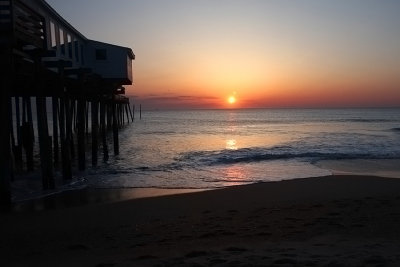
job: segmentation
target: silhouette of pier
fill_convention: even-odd
[[[88,39],[73,27],[43,0],[1,0],[0,5],[0,76],[1,80],[0,105],[0,205],[8,206],[11,202],[11,185],[16,167],[23,168],[27,171],[33,171],[35,167],[34,160],[35,140],[38,140],[41,172],[43,189],[53,189],[55,185],[54,166],[59,166],[64,180],[72,179],[72,161],[76,160],[78,170],[86,169],[87,144],[89,131],[91,138],[91,164],[95,167],[98,163],[100,147],[102,150],[102,157],[105,162],[109,156],[107,141],[110,135],[108,131],[112,132],[113,150],[114,155],[119,155],[118,130],[134,116],[123,86],[132,84],[132,60],[136,59],[131,49]]]

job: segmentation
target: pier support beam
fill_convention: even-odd
[[[15,104],[15,109],[16,123],[17,143],[15,147],[14,148],[14,153],[15,161],[19,169],[20,168],[22,167],[22,143],[21,128],[20,99],[17,95],[15,98],[14,96]]]
[[[112,129],[112,123],[113,119],[112,114],[112,105],[114,104],[108,103],[110,104],[106,105],[106,113],[107,117],[106,115],[107,121],[107,129],[110,130]]]
[[[69,112],[69,100],[66,92],[65,83],[64,67],[61,61],[58,64],[58,72],[60,76],[58,86],[58,90],[60,94],[59,99],[58,113],[57,114],[59,117],[58,121],[59,123],[59,130],[61,150],[61,162],[62,174],[63,180],[68,180],[72,179],[71,154],[70,152],[71,142],[69,137],[70,135],[69,131],[71,130],[70,122],[71,118],[71,114]]]
[[[71,158],[75,158],[75,151],[73,137],[73,113],[72,113],[75,107],[75,100],[67,96],[65,99],[65,103],[66,123],[66,136],[69,147],[69,151],[70,155]]]
[[[53,128],[53,142],[54,164],[58,164],[59,160],[59,151],[58,132],[58,97],[53,96],[52,99],[52,108]]]
[[[48,133],[48,126],[46,104],[46,97],[36,97],[37,115],[38,126],[39,140],[41,169],[42,171],[42,179],[43,189],[54,189],[55,185],[53,173],[52,150],[51,138]]]
[[[14,150],[16,146],[16,142],[14,134],[13,112],[13,110],[12,100],[11,96],[7,96],[10,98],[7,105],[8,105],[8,119],[7,117],[8,123],[8,128],[10,132],[10,139],[11,137],[10,144],[10,151],[11,165],[12,171],[14,168]],[[13,174],[11,178],[11,181],[13,181]]]
[[[62,168],[62,175],[64,180],[68,180],[72,179],[71,161],[70,150],[70,141],[68,137],[68,134],[66,130],[66,103],[65,99],[66,99],[65,93],[61,96],[60,101],[60,115],[59,113],[60,118],[59,118],[61,146]]]
[[[127,106],[129,110],[129,112],[132,122],[134,122],[134,116],[131,109],[130,103],[128,102]]]
[[[2,127],[0,127],[0,191],[0,207],[3,209],[9,209],[11,206],[11,198],[10,181],[12,177],[12,172],[10,154],[11,154],[10,141],[10,127],[9,123],[4,123]],[[5,122],[9,121],[10,114],[11,98],[9,92],[11,87],[10,74],[6,71],[2,74],[0,74],[0,121]],[[0,56],[0,58],[2,61],[0,64],[6,66],[9,69],[13,61],[9,62],[10,59],[5,57],[4,58]]]
[[[100,104],[100,122],[102,142],[103,152],[103,161],[105,162],[109,159],[108,150],[107,140],[106,133],[106,105],[105,101],[102,101]]]
[[[114,153],[115,155],[119,155],[119,143],[118,130],[118,126],[117,109],[117,105],[114,101],[111,105],[112,107],[112,123],[113,133],[114,149]]]
[[[85,133],[87,137],[89,134],[89,103],[87,102],[85,102]]]
[[[91,110],[92,136],[92,164],[93,166],[97,166],[98,151],[98,101],[96,100],[92,100],[91,106]]]
[[[85,124],[86,112],[86,101],[83,99],[78,99],[77,110],[77,127],[78,137],[77,135],[78,140],[77,144],[78,148],[78,169],[81,170],[85,170],[86,165],[85,162],[86,158],[85,153],[85,130],[86,122]]]
[[[11,55],[11,48],[3,51],[4,54],[0,54],[0,67],[4,67],[4,71],[0,72],[0,119],[3,123],[3,127],[0,127],[0,209],[11,209],[11,187],[10,183],[13,177],[11,155],[11,145],[10,141],[11,137],[11,127],[10,123],[7,123],[12,115],[11,110],[11,98],[10,93],[13,87],[12,74],[14,67],[13,61]]]
[[[23,116],[23,122],[21,130],[22,139],[22,143],[26,154],[27,166],[27,170],[29,171],[33,171],[34,169],[33,149],[34,147],[34,133],[32,117],[31,101],[30,97],[24,97],[23,100],[23,105],[24,109]],[[26,117],[25,115],[26,112]]]

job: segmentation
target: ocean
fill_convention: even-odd
[[[83,172],[74,171],[74,182],[58,186],[58,191],[85,187],[94,188],[151,188],[174,189],[211,189],[244,184],[320,176],[332,175],[332,164],[324,165],[323,163],[341,162],[356,162],[356,169],[368,165],[384,161],[390,162],[389,168],[400,168],[400,109],[377,109],[271,109],[144,111],[141,120],[137,119],[120,131],[120,156],[113,156],[111,150],[109,162],[105,163],[100,162],[98,167],[90,167],[90,152],[88,152],[88,169]]]
[[[142,120],[138,120],[121,131],[121,151],[120,156],[113,158],[106,164],[88,171],[85,177],[89,186],[105,188],[126,187],[187,188],[213,188],[259,182],[328,175],[330,171],[317,166],[316,163],[325,160],[377,159],[400,159],[400,109],[251,109],[247,110],[200,110],[178,111],[154,111],[144,112]]]

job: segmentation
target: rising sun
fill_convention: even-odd
[[[236,100],[235,96],[230,96],[228,99],[228,103],[230,104],[234,104],[236,101]]]

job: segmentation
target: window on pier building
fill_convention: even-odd
[[[51,20],[50,23],[50,32],[51,48],[56,49],[57,44],[56,39],[56,34],[55,25]]]
[[[105,49],[96,49],[95,52],[95,56],[96,60],[107,60],[107,50]]]
[[[60,28],[59,30],[60,38],[60,43],[61,51],[62,55],[65,55],[65,50],[66,52],[65,47],[64,33],[63,29]]]

